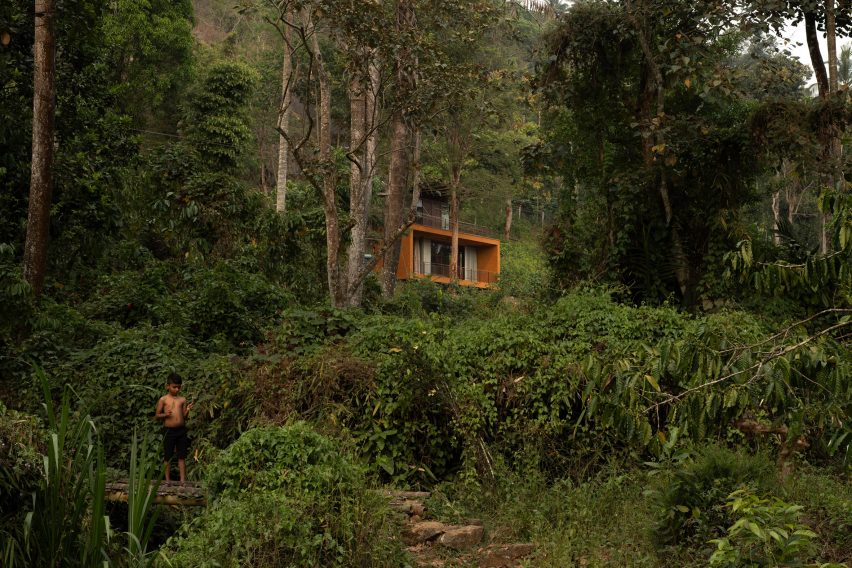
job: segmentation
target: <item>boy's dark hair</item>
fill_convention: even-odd
[[[170,373],[167,379],[167,384],[183,385],[182,384],[182,377],[173,371],[172,373]]]

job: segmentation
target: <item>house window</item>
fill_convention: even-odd
[[[451,248],[450,243],[436,241],[426,238],[419,238],[414,240],[414,273],[425,275],[450,276]],[[474,281],[479,281],[477,266],[477,248],[470,246],[459,246],[459,279]]]

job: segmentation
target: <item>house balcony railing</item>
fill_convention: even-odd
[[[490,284],[494,284],[498,282],[499,273],[485,270],[465,270],[463,267],[459,272],[460,279]],[[423,276],[433,276],[450,277],[450,264],[420,262],[415,268],[415,274]]]
[[[449,219],[445,216],[439,216],[429,215],[422,213],[417,213],[415,217],[415,223],[430,227],[447,230],[451,230]],[[496,232],[486,227],[467,222],[459,221],[459,232],[492,238],[497,238]]]

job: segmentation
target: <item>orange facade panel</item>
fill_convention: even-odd
[[[398,278],[403,279],[414,277],[428,277],[434,281],[444,283],[450,283],[448,250],[452,237],[452,231],[418,224],[414,224],[411,229],[403,238],[399,265],[397,271]],[[495,284],[500,271],[500,240],[467,233],[459,233],[460,261],[460,277],[459,284],[484,288]]]

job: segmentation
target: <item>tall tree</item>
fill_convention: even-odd
[[[54,0],[35,0],[34,74],[33,123],[31,177],[23,268],[24,277],[32,287],[37,297],[42,293],[46,269],[54,159],[55,80],[55,60],[56,46],[55,29],[56,9]]]
[[[397,103],[392,112],[391,123],[390,160],[387,189],[384,206],[384,242],[391,242],[395,234],[404,223],[403,211],[405,204],[404,200],[410,177],[411,158],[410,153],[413,136],[413,125],[410,114],[402,103],[411,96],[416,88],[416,79],[417,59],[411,39],[416,29],[416,19],[413,0],[396,0],[396,35],[400,39],[398,54],[394,62],[394,71]],[[387,248],[383,256],[380,280],[384,296],[393,296],[396,283],[396,272],[400,256],[400,245],[397,239]]]
[[[291,106],[292,90],[289,83],[294,80],[292,71],[293,67],[292,28],[288,25],[284,25],[282,30],[284,43],[283,48],[281,79],[282,85],[281,98],[277,128],[279,132],[279,139],[276,184],[276,211],[282,213],[286,211],[286,200],[288,171],[289,145],[287,137],[280,133],[280,131],[289,131],[292,111]],[[285,12],[285,18],[288,22],[293,19],[290,14]]]

